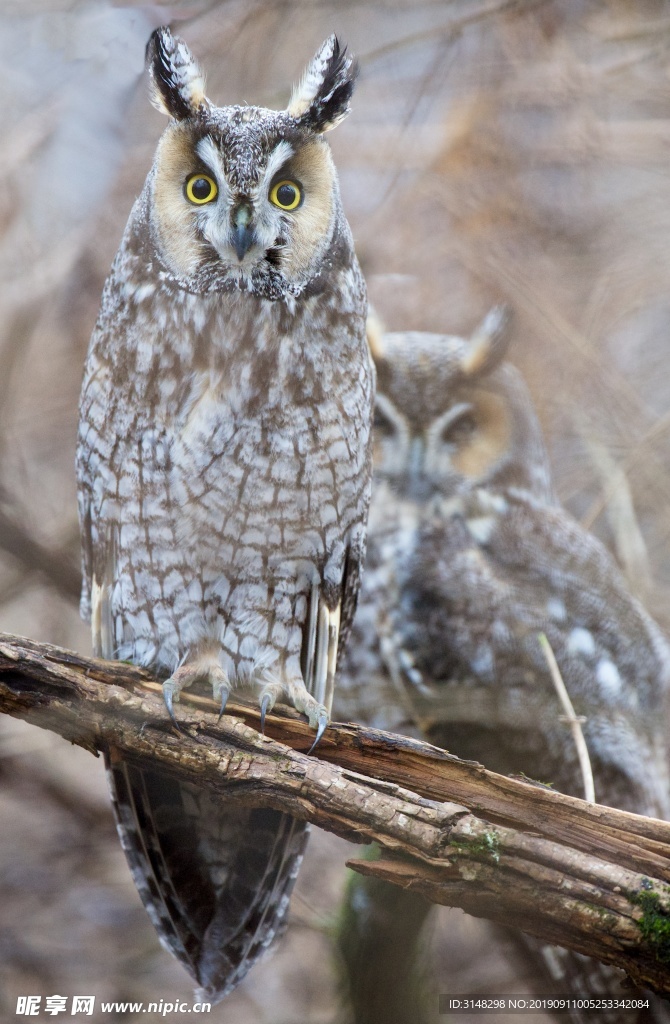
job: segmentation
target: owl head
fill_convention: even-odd
[[[382,334],[374,324],[367,334],[377,371],[377,390],[374,427],[374,462],[376,479],[387,481],[397,494],[423,501],[435,493],[449,498],[475,487],[518,487],[542,500],[552,500],[549,466],[539,426],[528,391],[518,371],[503,360],[508,347],[510,315],[505,307],[494,307],[470,338],[417,332]]]
[[[184,42],[163,26],[152,34],[146,52],[153,104],[172,119],[160,139],[153,168],[146,185],[144,207],[150,211],[152,242],[167,272],[184,288],[197,292],[236,288],[272,299],[314,293],[339,260],[343,263],[352,241],[341,210],[337,177],[327,142],[322,137],[347,115],[358,67],[333,36],[325,41],[309,65],[286,110],[277,111],[251,106],[216,107],[205,95],[203,74]]]

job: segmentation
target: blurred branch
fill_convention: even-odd
[[[522,10],[525,15],[532,10],[546,5],[547,0],[494,0],[490,3],[484,3],[477,9],[467,14],[453,18],[442,26],[433,26],[429,29],[412,33],[406,32],[398,39],[377,47],[360,55],[365,66],[398,50],[405,49],[417,44],[433,43],[437,40],[450,41],[456,38],[466,29],[488,18]]]
[[[617,463],[603,443],[584,427],[580,432],[599,481],[601,493],[591,507],[581,519],[582,524],[586,530],[590,530],[602,511],[606,512],[608,522],[612,532],[617,559],[637,596],[644,599],[651,589],[652,580],[647,549],[637,516],[625,466]]]
[[[458,906],[473,914],[519,927],[546,940],[624,968],[637,983],[670,993],[670,824],[595,805],[498,775],[416,740],[348,724],[330,726],[319,747],[319,758],[305,755],[313,734],[297,714],[287,709],[267,717],[267,737],[258,734],[259,709],[235,704],[217,725],[214,701],[194,694],[181,695],[190,708],[182,717],[190,732],[175,733],[166,716],[159,683],[143,670],[118,662],[105,662],[0,633],[0,711],[56,732],[93,753],[106,748],[222,794],[226,800],[279,809],[356,842],[379,842],[386,854],[380,861],[351,862],[355,869],[418,891],[434,902]]]
[[[60,592],[63,596],[78,603],[81,589],[81,578],[80,571],[73,559],[65,550],[53,550],[35,539],[27,529],[0,504],[0,549],[8,553],[19,562],[27,572],[38,573]]]

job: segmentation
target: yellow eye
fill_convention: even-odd
[[[296,182],[289,180],[282,180],[275,184],[270,191],[270,199],[273,204],[284,210],[294,210],[299,206],[302,200],[302,194],[299,186]]]
[[[207,175],[203,174],[193,174],[187,181],[185,185],[185,193],[188,200],[197,205],[203,205],[212,201],[217,198],[218,190],[217,185],[213,179]]]

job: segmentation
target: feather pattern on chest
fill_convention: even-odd
[[[347,546],[360,551],[369,484],[369,427],[372,386],[364,340],[365,291],[356,262],[334,269],[330,288],[285,303],[236,290],[192,295],[168,279],[149,285],[156,268],[129,254],[126,240],[107,286],[100,321],[93,337],[82,394],[80,475],[91,518],[92,576],[103,578],[112,544],[116,569],[111,602],[116,655],[173,673],[188,648],[209,639],[220,641],[225,670],[248,677],[259,659],[265,668],[272,653],[262,642],[275,643],[279,660],[287,643],[299,657],[308,595],[317,584],[333,607],[338,603]],[[132,219],[129,237],[138,230]]]

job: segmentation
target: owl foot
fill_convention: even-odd
[[[316,721],[316,726],[317,730],[315,739],[308,751],[310,755],[314,750],[322,737],[329,722],[329,717],[327,712],[324,707],[323,713],[319,714]]]
[[[327,708],[308,693],[304,686],[299,687],[295,685],[288,688],[290,700],[294,707],[308,717],[310,727],[316,730],[316,738],[307,753],[311,754],[321,739],[330,721],[330,716]]]
[[[186,666],[181,666],[163,683],[162,688],[163,695],[166,707],[174,727],[180,732],[185,732],[177,721],[174,710],[173,702],[178,702],[181,689],[190,682],[193,681],[188,671],[185,671]]]
[[[266,684],[261,692],[260,700],[261,714],[261,731],[264,735],[265,715],[273,709],[276,699],[283,693],[286,697],[289,704],[307,716],[311,728],[316,730],[316,737],[309,751],[311,753],[322,737],[330,721],[330,715],[325,705],[321,704],[307,691],[301,680],[281,685],[275,682]]]
[[[198,679],[207,679],[211,684],[214,698],[219,704],[219,721],[223,715],[231,688],[229,680],[227,675],[218,663],[213,663],[208,659],[206,663],[201,660],[183,664],[163,683],[162,688],[165,704],[173,724],[179,732],[185,732],[177,721],[174,710],[174,703],[179,702],[181,690],[191,685]]]

